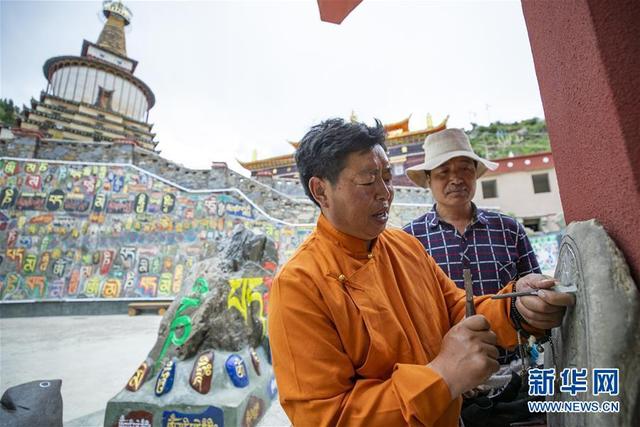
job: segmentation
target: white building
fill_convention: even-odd
[[[535,231],[544,230],[553,230],[557,223],[563,224],[562,209],[553,158],[551,151],[533,154],[494,160],[500,166],[494,171],[489,171],[478,180],[474,202],[480,206],[493,206],[498,208],[503,212],[519,219],[528,227]]]

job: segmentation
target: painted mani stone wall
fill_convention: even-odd
[[[559,232],[551,232],[553,233],[538,234],[529,236],[531,244],[539,264],[542,271],[548,274],[553,274],[557,264],[560,245],[563,233]]]
[[[249,229],[268,236],[274,241],[280,262],[287,259],[312,228],[284,226],[269,220],[237,193],[211,190],[185,191],[170,182],[134,166],[33,160],[23,161],[0,159],[0,301],[49,300],[84,298],[172,298],[181,291],[186,274],[195,263],[215,255],[220,242],[230,236],[235,226],[241,223]]]

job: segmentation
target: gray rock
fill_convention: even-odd
[[[213,422],[223,416],[225,425],[255,425],[264,414],[275,397],[273,377],[266,331],[266,316],[263,297],[268,290],[264,280],[271,280],[278,262],[274,241],[263,235],[257,235],[238,224],[229,239],[216,242],[220,255],[195,263],[185,278],[185,283],[193,285],[183,287],[164,315],[158,331],[158,338],[146,359],[153,370],[136,392],[125,389],[109,401],[105,415],[105,426],[117,425],[120,419],[133,419],[141,413],[150,414],[150,425],[159,426],[170,417],[183,416],[195,419],[209,419]],[[207,351],[213,353],[213,368],[211,390],[202,394],[194,390],[190,382],[197,356]],[[248,387],[235,387],[224,367],[224,363],[231,354],[236,354],[244,361],[249,381]],[[166,362],[176,356],[175,379],[171,391],[160,396],[155,395],[154,388],[159,370]],[[256,367],[252,359],[265,361]]]
[[[61,393],[62,380],[38,380],[18,385],[7,389],[0,400],[0,425],[4,427],[41,426],[62,427],[63,403]]]
[[[553,353],[547,344],[545,351],[545,368],[554,367],[557,379],[564,368],[587,368],[589,391],[572,396],[568,393],[561,393],[556,389],[550,400],[561,401],[575,401],[620,402],[620,412],[572,413],[549,413],[548,418],[549,426],[635,426],[640,422],[640,400],[638,379],[640,375],[640,297],[623,255],[601,225],[594,220],[570,224],[562,241],[555,277],[565,284],[577,284],[576,306],[569,309],[561,327],[553,330],[552,337],[554,344]],[[593,368],[619,368],[619,395],[601,394],[594,396],[592,392]]]

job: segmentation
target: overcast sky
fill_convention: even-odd
[[[359,119],[370,122],[376,117],[389,124],[411,115],[411,130],[424,129],[428,112],[436,123],[450,114],[449,126],[470,128],[470,121],[482,124],[497,120],[505,122],[544,116],[520,1],[487,1],[365,0],[338,26],[320,21],[316,0],[234,1],[124,1],[134,15],[126,33],[128,57],[140,61],[134,75],[146,82],[154,92],[157,104],[149,112],[163,157],[193,168],[208,168],[212,161],[226,161],[232,169],[246,173],[234,159],[250,160],[255,149],[259,158],[293,152],[287,141],[298,141],[309,127],[323,119],[336,116],[348,118],[353,110]],[[0,97],[12,99],[21,106],[47,88],[41,67],[50,56],[79,55],[83,39],[96,42],[103,24],[100,1],[0,1],[1,41]]]

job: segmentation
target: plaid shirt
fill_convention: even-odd
[[[430,211],[405,226],[404,231],[417,237],[436,262],[455,283],[459,287],[464,289],[463,268],[467,267],[471,269],[474,295],[494,294],[511,281],[533,272],[537,273],[541,272],[536,258],[523,226],[511,217],[495,212],[478,209],[472,204],[475,218],[462,235],[450,224],[441,219],[437,214],[435,204]]]

